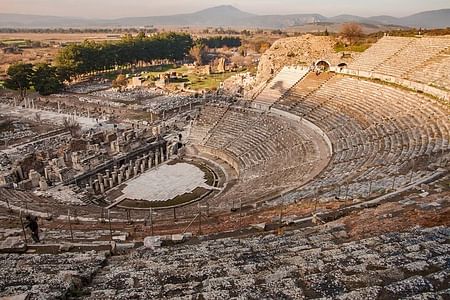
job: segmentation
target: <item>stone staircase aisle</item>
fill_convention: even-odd
[[[309,68],[294,66],[296,67],[290,66],[291,67],[286,66],[278,73],[259,95],[253,100],[255,106],[264,107],[269,107],[279,100],[280,98],[309,73]]]

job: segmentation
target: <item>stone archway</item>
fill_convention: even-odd
[[[327,71],[331,68],[331,64],[327,61],[323,60],[320,60],[315,63],[316,70],[317,69],[318,69],[322,71]]]
[[[343,62],[339,64],[338,63],[338,67],[342,69],[343,68],[347,68],[348,64],[347,66],[347,63]]]

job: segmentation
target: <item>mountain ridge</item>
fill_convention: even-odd
[[[134,27],[139,26],[185,26],[238,27],[283,29],[291,27],[320,22],[330,22],[334,23],[355,22],[377,25],[393,25],[411,27],[434,28],[450,27],[450,9],[445,9],[426,11],[403,17],[395,17],[384,15],[380,16],[364,17],[347,14],[343,14],[331,17],[326,17],[320,14],[312,13],[305,14],[269,15],[259,15],[246,12],[230,5],[222,5],[204,9],[197,12],[163,16],[135,17],[128,17],[113,19],[91,19],[72,17],[49,16],[18,14],[0,14],[0,28],[49,28],[60,27],[64,28],[75,27],[103,27],[126,26]]]

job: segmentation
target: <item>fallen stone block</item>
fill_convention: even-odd
[[[148,249],[155,249],[161,247],[162,244],[161,237],[157,236],[149,236],[151,237],[146,237],[144,240],[144,247]]]
[[[174,242],[183,242],[184,240],[184,235],[182,234],[174,234],[171,236],[171,240]]]
[[[437,209],[441,208],[441,204],[440,204],[436,202],[431,202],[433,203],[423,203],[418,206],[423,210],[426,210]]]
[[[193,234],[190,232],[185,232],[187,233],[183,233],[185,239],[189,239],[193,237]]]
[[[127,239],[127,235],[120,235],[118,236],[114,236],[111,238],[115,241],[125,242]]]
[[[255,229],[264,231],[266,228],[266,224],[264,223],[260,223],[258,224],[254,224],[250,226]]]
[[[22,252],[26,250],[26,245],[24,241],[23,241],[21,237],[7,237],[0,245],[0,253],[3,252]]]
[[[63,243],[65,244],[61,244],[59,247],[59,251],[62,252],[69,252],[73,245],[68,243]]]
[[[14,295],[12,296],[0,297],[0,300],[26,300],[30,299],[30,294],[28,293],[24,293],[22,294]]]

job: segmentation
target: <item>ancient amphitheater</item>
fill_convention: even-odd
[[[290,60],[290,64],[275,68],[251,99],[230,102],[213,100],[202,104],[187,129],[182,155],[173,156],[166,141],[156,140],[144,151],[116,166],[113,172],[103,169],[66,184],[67,193],[73,192],[69,185],[92,190],[93,195],[106,194],[105,198],[85,197],[81,206],[26,191],[1,187],[0,198],[0,214],[3,222],[0,276],[0,297],[16,296],[22,299],[306,299],[450,299],[450,176],[450,37],[428,37],[414,38],[384,37],[357,58],[344,60],[318,52],[306,62]],[[159,208],[142,207],[142,201],[126,198],[125,190],[117,194],[116,186],[135,176],[145,177],[155,165],[165,167],[186,163],[200,166],[208,174],[209,180],[198,197],[184,205]],[[19,212],[30,212],[45,220],[44,244],[25,244],[17,216]]]

